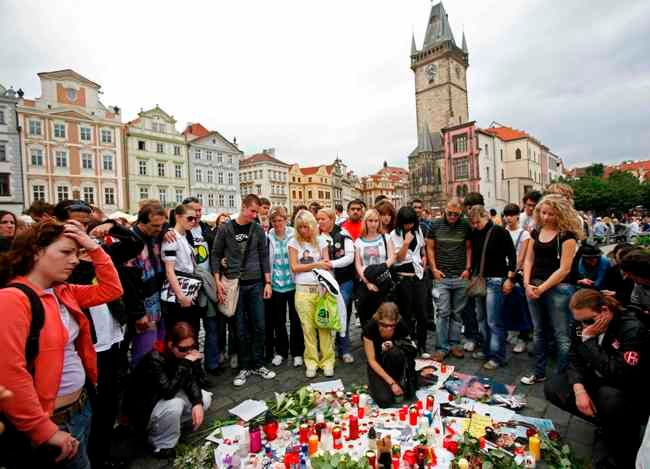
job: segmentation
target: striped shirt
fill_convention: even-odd
[[[458,277],[466,269],[466,241],[470,239],[471,233],[471,229],[468,221],[464,218],[459,219],[455,224],[449,224],[445,217],[435,219],[432,223],[431,228],[428,234],[428,238],[434,240],[435,244],[435,260],[437,269],[444,273],[446,277]]]
[[[276,238],[274,232],[268,235],[273,237],[274,246],[273,255],[273,259],[271,259],[271,274],[272,290],[278,292],[287,292],[295,289],[293,275],[290,269],[288,254],[288,244],[290,237],[285,234],[283,239]]]

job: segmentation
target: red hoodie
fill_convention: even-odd
[[[44,306],[45,322],[39,336],[39,352],[35,360],[35,377],[26,369],[25,348],[31,321],[31,312],[29,300],[21,291],[15,288],[0,289],[0,301],[3,326],[0,330],[0,383],[13,392],[14,397],[3,401],[0,409],[19,430],[27,434],[35,445],[40,445],[50,439],[59,428],[51,419],[63,371],[64,348],[68,340],[68,333],[62,322],[56,297],[33,284],[24,277],[15,277],[11,282],[27,284],[38,294]],[[100,248],[88,252],[94,264],[98,284],[90,285],[74,285],[63,283],[52,288],[57,297],[79,324],[79,335],[74,343],[82,362],[88,379],[95,384],[97,380],[96,354],[92,340],[90,324],[81,309],[117,300],[123,293],[117,272],[109,256]]]

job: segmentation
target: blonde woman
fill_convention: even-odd
[[[319,296],[319,289],[318,282],[312,270],[317,268],[322,269],[331,269],[327,245],[324,239],[320,238],[317,223],[312,213],[306,210],[302,210],[296,215],[294,223],[295,235],[288,243],[289,265],[295,276],[295,304],[302,327],[304,340],[304,361],[307,378],[315,378],[318,367],[322,369],[325,376],[331,377],[334,373],[335,357],[331,332],[327,330],[315,328],[314,317],[316,306]]]
[[[528,249],[524,263],[524,286],[534,328],[535,370],[520,380],[524,384],[532,384],[544,381],[546,377],[547,345],[552,330],[554,334],[558,359],[557,368],[560,373],[566,369],[569,357],[571,313],[569,307],[569,301],[575,290],[569,278],[578,240],[584,238],[581,220],[568,199],[563,195],[551,194],[544,197],[535,208],[534,215],[536,229],[531,232],[532,247]]]
[[[359,303],[359,314],[362,324],[365,325],[385,299],[385,295],[380,292],[378,286],[366,279],[365,272],[368,267],[374,265],[385,264],[388,269],[396,262],[396,256],[394,246],[390,237],[382,233],[382,227],[379,212],[375,209],[370,209],[365,212],[362,224],[360,237],[355,242],[355,267],[361,282],[360,289],[358,293]]]

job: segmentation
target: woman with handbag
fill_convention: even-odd
[[[570,325],[572,321],[572,314],[569,307],[571,297],[575,291],[575,287],[570,281],[570,274],[577,247],[577,240],[583,238],[583,221],[567,199],[558,194],[549,194],[540,201],[533,212],[536,228],[530,233],[534,244],[528,250],[524,265],[524,284],[530,312],[534,328],[535,367],[533,372],[521,378],[523,384],[529,385],[545,381],[546,377],[547,345],[550,340],[550,334],[553,333],[557,350],[557,371],[562,373],[568,365],[571,340],[570,335]]]
[[[472,207],[469,213],[469,220],[473,230],[471,238],[472,250],[472,264],[473,276],[466,292],[475,298],[475,310],[480,331],[483,336],[483,350],[474,352],[472,357],[478,359],[487,359],[482,368],[488,370],[493,370],[504,364],[506,359],[506,331],[504,317],[503,303],[504,295],[509,295],[513,288],[517,262],[515,250],[510,234],[502,226],[494,224],[488,211],[482,205]]]
[[[186,233],[191,230],[197,220],[195,210],[186,205],[180,204],[174,209],[175,223],[173,230],[176,238],[172,241],[164,241],[161,250],[161,257],[165,265],[166,281],[163,285],[161,293],[161,300],[163,305],[166,330],[171,330],[176,322],[183,321],[188,322],[195,330],[199,331],[200,321],[200,308],[196,307],[195,300],[200,288],[200,283],[197,288],[196,283],[201,281],[195,276],[196,260],[193,248],[187,240]]]
[[[426,354],[427,325],[425,316],[427,295],[424,274],[423,252],[425,248],[425,240],[419,225],[417,214],[412,207],[401,207],[397,214],[395,228],[390,234],[390,239],[395,247],[397,260],[393,268],[397,277],[396,300],[400,313],[409,327],[412,337],[416,338],[419,354]]]
[[[302,327],[304,342],[304,361],[307,378],[315,378],[318,367],[322,369],[326,377],[334,376],[335,355],[331,331],[327,329],[316,329],[315,322],[316,306],[320,296],[318,280],[312,270],[317,269],[331,270],[327,245],[324,239],[320,238],[316,219],[308,210],[301,210],[296,216],[294,222],[295,236],[289,241],[288,250],[290,267],[295,277],[296,290],[295,297],[295,305]]]
[[[365,271],[369,266],[385,264],[388,269],[395,263],[396,258],[393,243],[383,232],[379,212],[375,209],[370,209],[365,212],[362,224],[360,237],[355,242],[355,265],[357,273],[361,281],[357,294],[358,302],[358,313],[363,327],[370,319],[385,299],[385,295],[380,292],[378,286],[368,280],[365,275]]]

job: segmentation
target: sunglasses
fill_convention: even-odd
[[[394,329],[396,326],[396,324],[391,324],[387,323],[379,322],[379,326],[383,328]]]
[[[197,345],[193,344],[189,346],[181,346],[177,345],[175,346],[177,350],[181,353],[187,353],[193,350],[195,350],[196,346]]]
[[[186,217],[187,221],[192,222],[196,221],[197,218],[194,216],[188,216]]]

